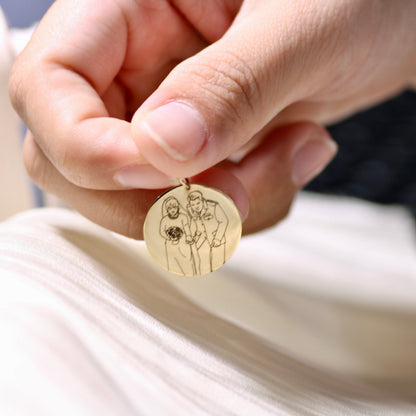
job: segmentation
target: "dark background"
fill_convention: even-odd
[[[320,176],[315,179],[307,188],[308,190],[333,194],[353,196],[385,204],[402,204],[409,208],[416,219],[416,93],[408,91],[393,99],[350,118],[329,128],[332,135],[339,145],[339,152],[335,158]]]
[[[328,128],[339,146],[339,151],[336,157],[319,177],[307,186],[307,190],[316,192],[352,196],[384,204],[400,204],[408,207],[416,219],[416,93],[408,91],[395,98]],[[49,0],[0,0],[0,4],[5,12],[11,26],[16,27],[26,27],[39,20],[53,1]]]

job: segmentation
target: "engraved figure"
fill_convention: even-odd
[[[195,274],[195,266],[192,253],[191,245],[193,241],[191,234],[188,216],[181,207],[179,202],[175,197],[171,196],[164,201],[162,207],[162,218],[160,224],[160,233],[165,241],[165,248],[167,267],[169,271],[187,276],[191,276]]]
[[[187,209],[191,219],[190,225],[191,233],[196,249],[194,256],[196,269],[199,274],[205,274],[215,270],[225,263],[226,253],[226,232],[229,221],[227,216],[218,202],[205,199],[200,191],[191,191],[188,196],[188,202]]]

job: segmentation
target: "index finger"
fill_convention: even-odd
[[[129,0],[117,2],[109,0],[58,0],[42,20],[29,43],[15,64],[10,81],[10,96],[17,111],[32,132],[43,152],[58,170],[71,182],[84,187],[98,189],[116,189],[121,186],[114,181],[115,173],[125,168],[145,163],[132,139],[129,120],[130,104],[138,105],[167,72],[166,64],[150,71],[146,68],[134,74],[136,85],[132,86],[124,81],[130,70],[128,59],[132,60],[131,34],[132,18],[143,31],[143,37],[154,22],[153,15],[140,9],[140,2]],[[171,8],[153,11],[165,18],[176,15]],[[136,59],[146,51],[135,48]],[[178,31],[179,22],[173,22],[174,29]]]

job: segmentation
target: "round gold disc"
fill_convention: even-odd
[[[225,194],[217,189],[198,184],[190,184],[186,186],[181,185],[170,190],[161,195],[154,203],[147,214],[144,225],[144,237],[148,250],[157,263],[163,268],[175,274],[186,276],[201,276],[216,270],[229,260],[236,249],[241,237],[242,227],[240,214],[232,200]]]

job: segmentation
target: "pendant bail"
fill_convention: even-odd
[[[183,186],[184,186],[186,190],[190,190],[191,186],[190,187],[190,182],[188,178],[178,178],[179,183]]]

